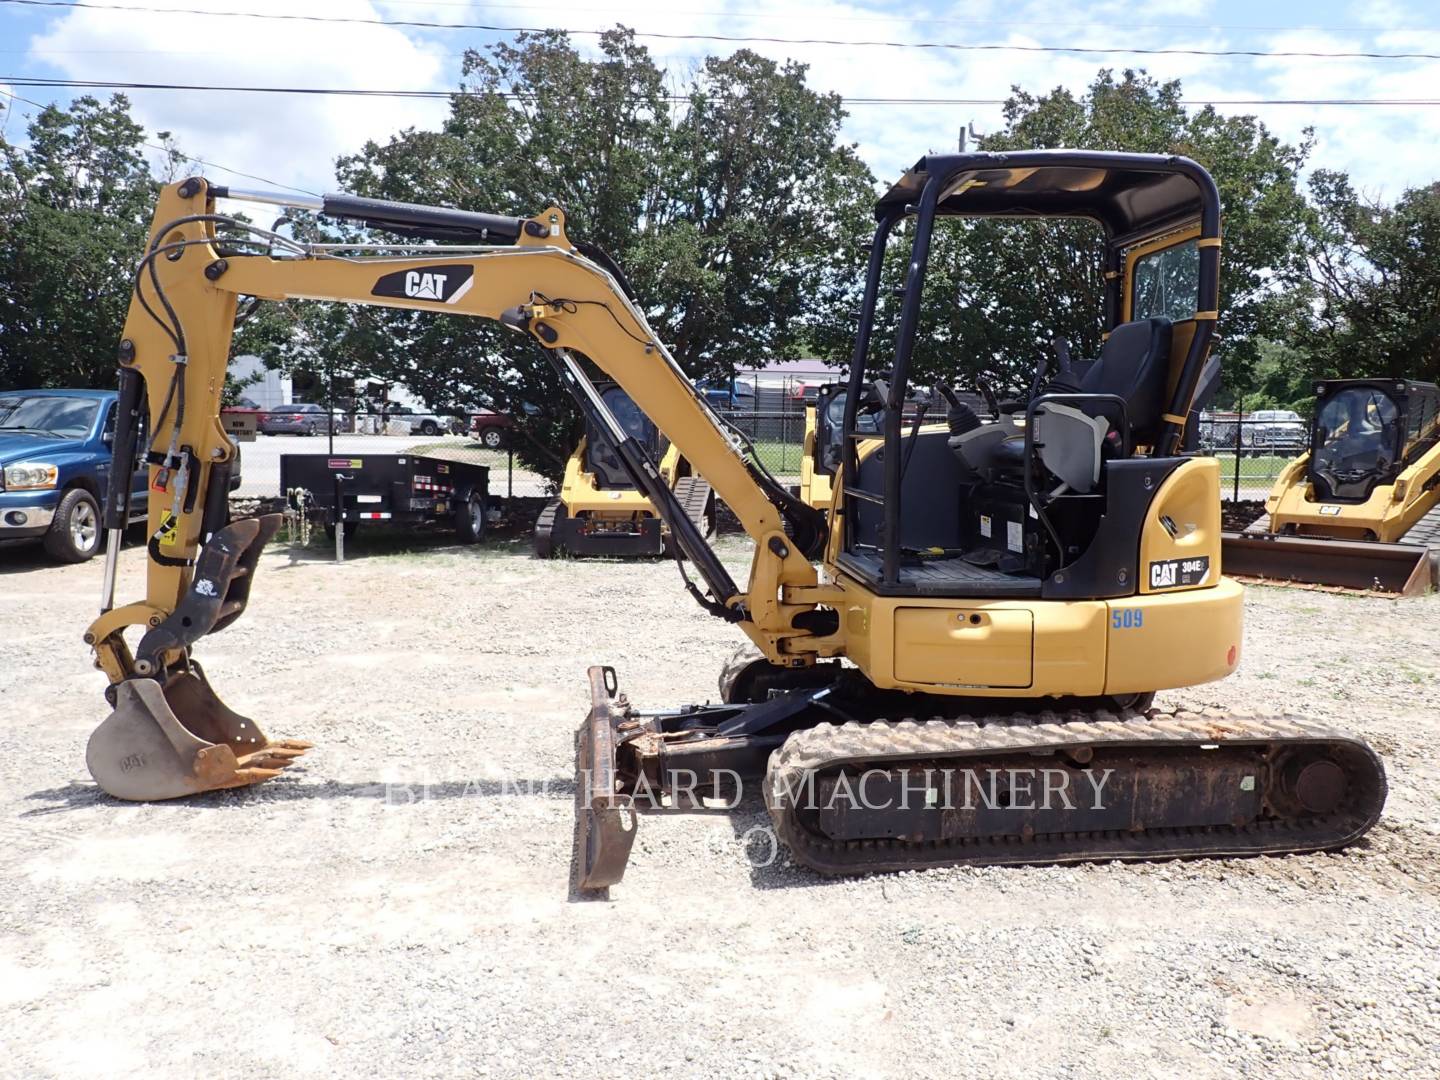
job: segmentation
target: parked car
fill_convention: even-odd
[[[815,404],[821,388],[833,382],[834,378],[820,377],[812,378],[796,378],[790,384],[788,390],[790,398],[796,403]]]
[[[1299,414],[1291,410],[1257,410],[1246,417],[1246,427],[1251,428],[1252,438],[1251,445],[1290,450],[1298,450],[1308,442],[1308,427]]]
[[[726,380],[700,379],[695,382],[696,388],[701,391],[710,405],[718,409],[753,409],[755,404],[755,390],[753,385],[740,379]]]
[[[483,408],[470,417],[470,434],[487,449],[497,450],[504,446],[510,429],[513,428],[513,419],[506,414]]]
[[[443,416],[439,414],[419,411],[408,406],[393,404],[388,404],[382,408],[382,416],[387,426],[396,422],[408,424],[408,434],[417,435],[436,436],[442,433],[461,434],[466,430],[466,422],[462,416]]]
[[[0,540],[40,540],[53,560],[72,563],[86,561],[98,552],[102,542],[101,507],[110,480],[117,394],[111,391],[75,390],[27,390],[0,392]],[[147,470],[142,464],[131,476],[131,521],[144,520],[147,506]]]
[[[292,403],[291,405],[263,413],[258,420],[258,432],[265,434],[294,434],[312,436],[328,432],[332,418],[330,413],[322,406],[310,403]]]

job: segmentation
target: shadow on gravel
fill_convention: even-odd
[[[735,843],[734,857],[744,860],[748,865],[752,887],[764,890],[826,887],[843,883],[848,879],[841,877],[826,877],[793,862],[786,847],[776,833],[762,796],[757,793],[744,798],[729,816]]]
[[[543,779],[473,780],[424,783],[399,781],[350,783],[329,781],[313,785],[283,778],[258,785],[207,792],[168,801],[167,806],[206,808],[239,804],[342,799],[375,799],[398,807],[431,801],[467,798],[535,797],[571,801],[577,792],[573,778],[552,777]],[[107,796],[95,783],[73,782],[64,786],[33,792],[24,798],[51,804],[22,812],[19,817],[34,817],[102,805],[117,806],[134,805]]]
[[[61,563],[50,557],[39,539],[24,539],[20,540],[0,540],[0,577],[62,568],[73,564]],[[145,539],[144,527],[132,526],[123,535],[122,548],[143,547]],[[103,563],[106,541],[102,540],[101,548],[89,562],[95,569],[98,581]]]
[[[529,537],[489,536],[481,543],[473,545],[457,543],[452,531],[418,532],[393,529],[377,530],[347,537],[345,544],[345,562],[362,561],[373,558],[416,557],[438,554],[462,555],[478,559],[508,557],[515,558],[532,558],[533,554]],[[302,546],[281,538],[271,543],[267,553],[287,557],[288,563],[270,567],[279,571],[298,564],[331,563],[335,561],[334,543],[318,528],[312,535],[310,545]]]
[[[2,541],[0,545],[0,576],[21,574],[55,568],[58,564],[47,554],[39,541]]]

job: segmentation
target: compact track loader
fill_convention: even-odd
[[[541,511],[534,530],[534,552],[543,559],[562,554],[573,556],[655,556],[671,550],[674,544],[653,502],[635,485],[604,428],[589,422],[580,442],[569,458],[558,497]],[[661,450],[662,439],[654,423],[633,402],[621,387],[613,385],[597,386],[601,397],[624,429],[644,447],[653,460],[658,458],[660,477],[675,494],[686,514],[706,538],[714,533],[716,518],[715,496],[708,482],[694,472],[673,443]]]
[[[1224,560],[1231,573],[1269,582],[1319,584],[1405,596],[1419,595],[1440,582],[1440,392],[1434,384],[1392,379],[1334,379],[1315,384],[1316,407],[1308,451],[1284,467],[1267,498],[1265,515],[1243,532],[1227,532],[1223,539]]]
[[[145,600],[113,608],[115,543],[107,566],[102,614],[87,631],[115,708],[91,739],[89,767],[103,789],[126,799],[165,798],[273,777],[304,745],[273,740],[220,704],[191,654],[199,640],[242,614],[271,518],[226,524],[223,480],[233,451],[217,419],[237,299],[318,298],[492,318],[538,345],[673,532],[686,588],[705,610],[745,635],[753,649],[721,671],[720,703],[641,711],[620,694],[613,669],[590,668],[591,710],[579,734],[577,877],[581,888],[603,888],[622,876],[641,809],[679,805],[758,781],[776,829],[796,861],[826,875],[936,866],[1290,852],[1339,848],[1367,832],[1384,807],[1385,770],[1364,742],[1299,717],[1154,711],[1153,692],[1225,678],[1241,662],[1242,588],[1220,574],[1219,463],[1180,450],[1217,320],[1221,225],[1218,191],[1205,169],[1182,157],[1072,151],[932,155],[921,160],[879,201],[841,424],[839,464],[828,518],[792,495],[695,389],[648,323],[619,270],[602,251],[568,238],[559,208],[526,219],[332,195],[323,199],[238,191],[192,179],[163,189],[121,345],[122,447],[143,399],[150,411],[150,556]],[[1103,351],[1094,360],[1070,362],[1031,395],[980,414],[957,399],[945,426],[905,421],[913,351],[930,315],[922,298],[932,231],[944,216],[1089,219],[1103,237]],[[622,424],[587,375],[582,355],[622,388],[724,500],[755,544],[746,585],[736,584],[641,443]],[[306,245],[215,212],[216,197],[293,205],[409,238],[409,245]],[[887,257],[903,266],[904,292],[896,295],[880,288]],[[106,505],[111,528],[123,522],[124,485]],[[892,313],[897,333],[874,333]]]

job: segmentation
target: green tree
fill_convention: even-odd
[[[0,140],[0,386],[108,386],[114,383],[115,355],[131,292],[135,266],[143,250],[158,186],[143,151],[143,129],[131,118],[127,98],[115,94],[107,104],[86,95],[66,109],[51,106],[40,111],[28,126],[28,144],[19,147]],[[180,158],[171,152],[166,163],[173,172]]]
[[[1320,170],[1312,176],[1310,187],[1316,214],[1311,264],[1314,280],[1312,315],[1298,336],[1298,344],[1309,354],[1312,377],[1365,376],[1440,380],[1440,183],[1408,190],[1389,208],[1361,197],[1342,173]]]
[[[1313,365],[1309,354],[1291,343],[1261,338],[1258,343],[1258,358],[1253,370],[1251,389],[1237,400],[1234,395],[1222,396],[1219,402],[1226,407],[1238,406],[1246,411],[1274,408],[1285,408],[1308,414],[1313,404],[1312,382],[1315,376]]]
[[[870,176],[851,148],[838,142],[840,98],[808,89],[804,65],[775,63],[748,51],[704,61],[674,102],[663,73],[628,30],[606,33],[597,58],[583,59],[560,31],[524,35],[464,58],[462,90],[439,132],[406,130],[383,145],[373,142],[338,164],[340,184],[356,194],[503,213],[534,213],[555,202],[566,209],[571,237],[602,246],[625,269],[647,318],[691,375],[728,375],[734,368],[798,353],[816,328],[846,317],[829,282],[843,270],[836,253],[857,228],[873,195]],[[575,435],[573,406],[534,345],[474,319],[355,308],[323,308],[300,317],[307,327],[288,354],[290,363],[329,362],[350,373],[404,383],[436,409],[458,404],[501,408],[514,415],[532,464],[555,476]]]

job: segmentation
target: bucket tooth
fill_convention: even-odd
[[[87,749],[87,766],[99,786],[113,797],[135,801],[153,801],[257,783],[276,777],[311,745],[297,740],[272,741],[254,721],[230,709],[216,695],[198,665],[191,664],[190,670],[172,674],[164,684],[152,678],[133,678],[117,684],[115,709],[91,736]]]

